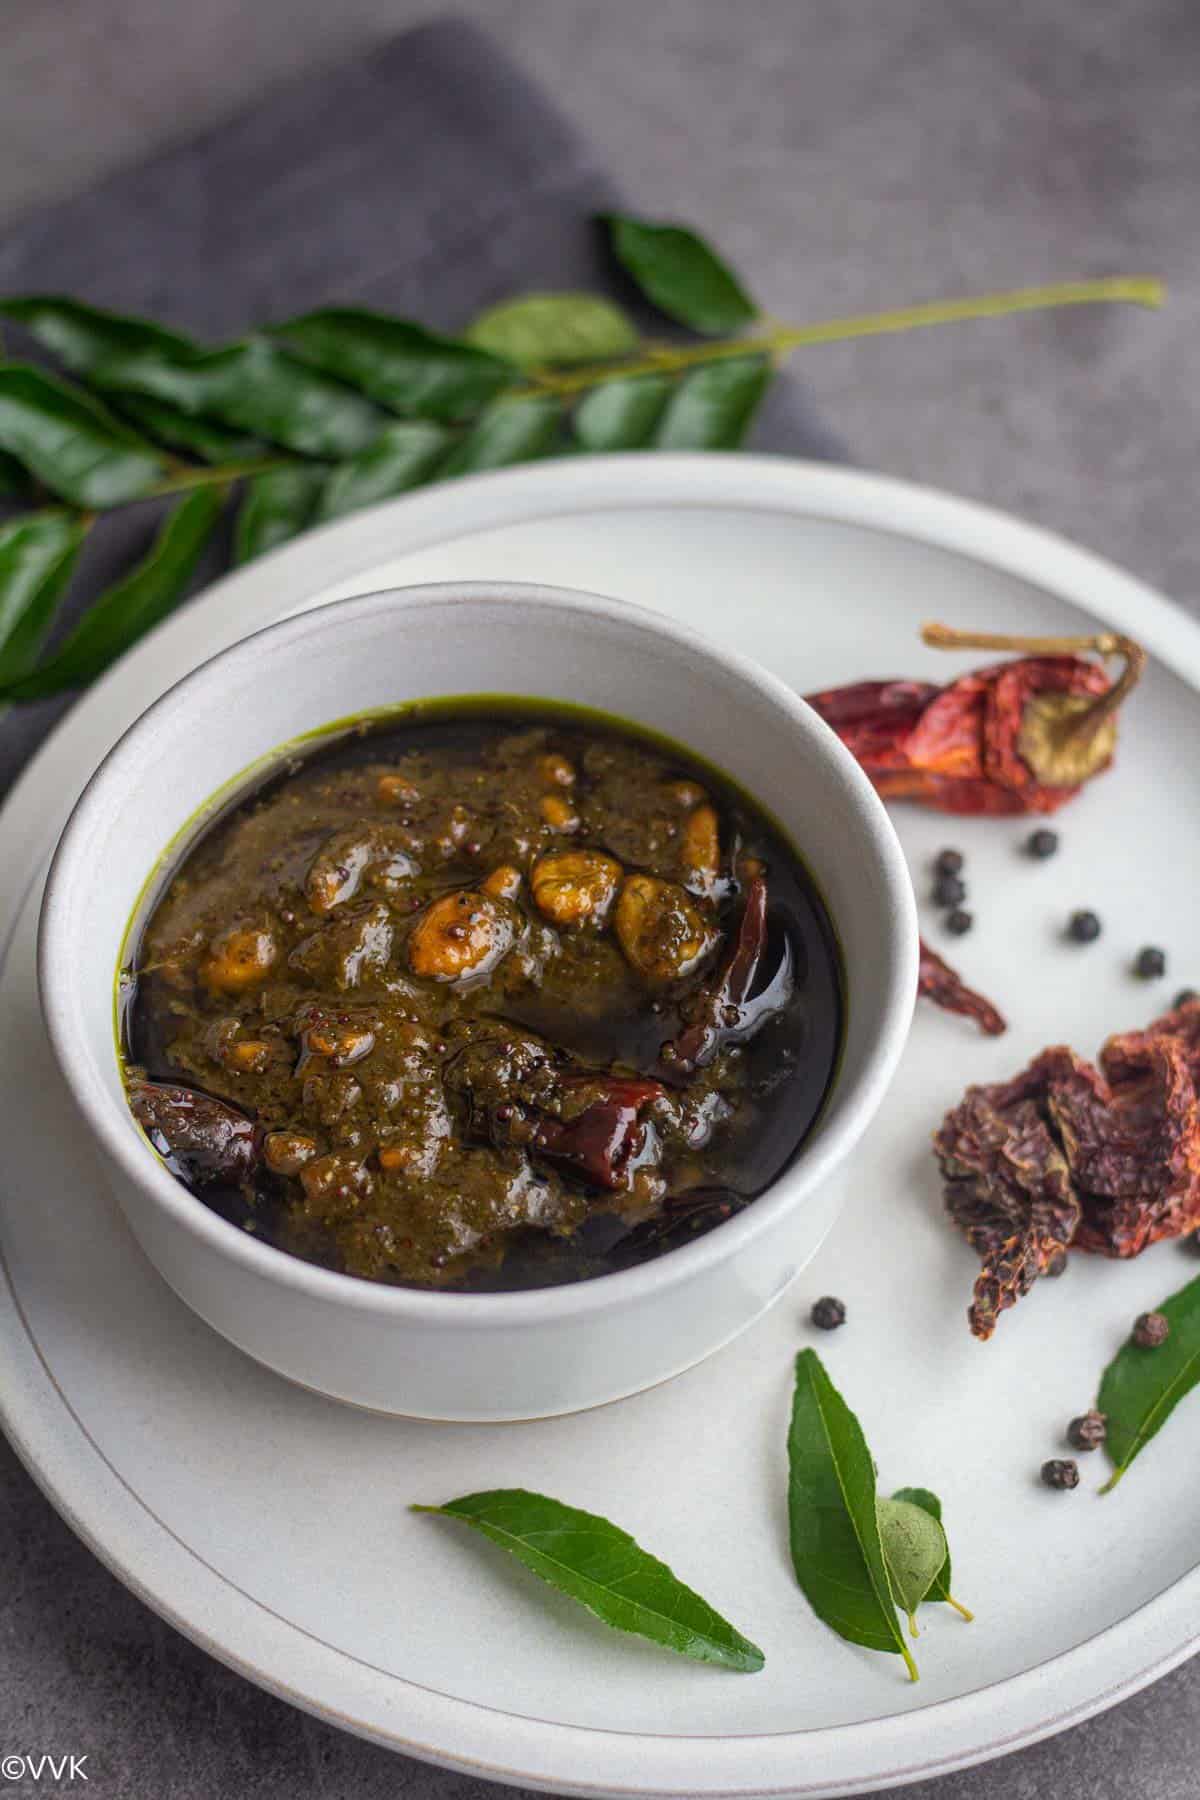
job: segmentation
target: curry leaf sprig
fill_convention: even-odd
[[[643,336],[624,307],[590,293],[529,294],[490,307],[457,339],[414,322],[358,308],[331,307],[267,325],[238,343],[211,348],[148,320],[121,317],[64,296],[23,296],[0,301],[0,308],[63,372],[57,376],[26,362],[0,364],[0,552],[0,703],[43,697],[89,681],[186,596],[227,501],[238,506],[231,553],[241,563],[348,512],[454,476],[575,452],[731,449],[741,444],[780,363],[792,351],[826,342],[1047,307],[1113,301],[1158,306],[1162,287],[1149,277],[1075,283],[800,326],[767,324],[744,284],[707,243],[684,227],[611,214],[602,221],[612,254],[642,300],[692,336],[667,342]],[[98,598],[69,639],[43,654],[85,541],[102,514],[132,502],[178,498],[145,560]]]
[[[918,1607],[926,1601],[946,1600],[969,1619],[971,1615],[949,1596],[950,1562],[939,1502],[927,1489],[902,1489],[890,1500],[878,1496],[876,1470],[860,1423],[830,1379],[819,1357],[811,1348],[797,1355],[789,1439],[789,1520],[792,1561],[797,1580],[817,1616],[849,1642],[902,1657],[913,1682],[919,1674],[896,1612],[899,1607],[908,1617],[912,1636]]]

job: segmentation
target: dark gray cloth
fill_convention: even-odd
[[[270,320],[324,304],[355,303],[401,312],[452,330],[489,303],[523,289],[596,288],[621,292],[591,215],[621,200],[585,142],[489,38],[470,23],[451,20],[413,30],[348,66],[301,80],[220,128],[15,225],[0,244],[0,293],[62,292],[104,307],[147,315],[205,339],[220,340]],[[90,543],[59,631],[148,543],[159,509],[141,504],[102,521]],[[778,383],[757,426],[757,445],[835,459],[841,451],[791,382]],[[0,796],[72,700],[63,697],[16,709],[0,721]],[[210,578],[222,565],[219,545],[202,573]]]

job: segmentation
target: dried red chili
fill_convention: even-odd
[[[563,1083],[563,1091],[569,1093],[573,1087],[585,1091],[596,1090],[595,1097],[570,1119],[538,1116],[526,1141],[548,1158],[571,1165],[596,1186],[612,1189],[622,1186],[631,1164],[646,1146],[648,1127],[642,1116],[643,1109],[666,1092],[659,1082],[641,1077],[573,1077]]]
[[[784,938],[775,967],[768,972],[764,967],[768,943],[768,896],[765,878],[760,874],[751,879],[738,929],[714,978],[696,995],[685,1016],[682,1031],[663,1051],[663,1067],[669,1075],[686,1074],[707,1065],[724,1045],[744,1041],[755,1034],[766,1019],[784,1008],[794,988],[791,943]]]
[[[965,814],[1050,813],[1112,763],[1118,709],[1141,675],[1146,653],[1129,639],[1109,632],[1089,637],[1027,638],[956,632],[938,624],[923,629],[923,641],[937,648],[1020,651],[1019,659],[978,669],[945,686],[907,680],[867,681],[806,696],[855,756],[883,798],[910,798],[947,812]],[[1125,658],[1125,669],[1114,684],[1098,664],[1085,659],[1085,653]]]
[[[237,1185],[251,1176],[261,1155],[261,1132],[252,1121],[231,1104],[191,1088],[140,1079],[131,1080],[128,1090],[130,1107],[144,1132],[165,1160],[179,1164],[189,1181],[200,1187],[212,1182]]]
[[[935,1134],[934,1146],[944,1180],[946,1209],[983,1261],[968,1316],[975,1336],[989,1338],[1001,1311],[1011,1306],[1068,1248],[1126,1259],[1161,1239],[1190,1233],[1200,1220],[1200,1001],[1189,1001],[1147,1028],[1108,1039],[1095,1067],[1063,1047],[1047,1050],[1011,1082],[971,1088]]]
[[[921,939],[918,981],[918,996],[931,1000],[944,1010],[974,1019],[987,1035],[1000,1035],[1007,1030],[1007,1022],[996,1007],[983,996],[966,986],[956,971]]]

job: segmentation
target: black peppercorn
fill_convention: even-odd
[[[1169,1321],[1162,1312],[1152,1311],[1140,1315],[1135,1322],[1132,1333],[1134,1343],[1143,1348],[1152,1349],[1161,1346],[1169,1336],[1170,1328]]]
[[[1101,935],[1101,923],[1097,915],[1089,910],[1080,910],[1071,915],[1068,925],[1068,936],[1077,943],[1090,943]]]
[[[957,907],[966,897],[966,884],[957,875],[939,875],[933,889],[933,900],[936,905],[944,907]]]
[[[1059,847],[1059,836],[1055,831],[1043,828],[1035,831],[1027,838],[1025,847],[1028,854],[1036,859],[1043,860],[1053,856]]]
[[[1071,1445],[1080,1451],[1090,1451],[1096,1449],[1105,1442],[1107,1435],[1107,1416],[1093,1409],[1071,1421],[1067,1430],[1067,1438]]]
[[[1059,1278],[1066,1272],[1068,1265],[1068,1257],[1065,1250],[1059,1249],[1053,1253],[1047,1262],[1043,1271],[1044,1275],[1051,1278]]]
[[[960,874],[964,866],[965,859],[961,852],[952,848],[942,849],[935,860],[934,867],[937,874],[954,876]]]
[[[1068,1490],[1076,1488],[1080,1479],[1078,1465],[1073,1459],[1052,1459],[1043,1464],[1041,1470],[1041,1478],[1044,1484],[1055,1489]]]
[[[1173,1009],[1177,1009],[1195,1000],[1199,997],[1195,989],[1185,987],[1177,992],[1172,1003]]]
[[[961,936],[968,932],[973,924],[973,914],[961,908],[956,908],[948,914],[945,922],[947,931],[956,936]]]
[[[1195,1229],[1178,1240],[1181,1249],[1194,1256],[1200,1256],[1200,1229]]]
[[[846,1307],[841,1300],[831,1296],[825,1296],[816,1301],[811,1310],[811,1322],[819,1329],[827,1331],[839,1328],[846,1321]]]
[[[1136,975],[1143,979],[1157,979],[1166,973],[1166,955],[1160,948],[1148,946],[1139,951],[1134,967]]]

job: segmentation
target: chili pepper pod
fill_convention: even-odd
[[[910,798],[949,813],[995,815],[1053,812],[1112,762],[1119,708],[1139,678],[1147,655],[1134,641],[1110,632],[1093,636],[1031,638],[957,632],[941,625],[927,625],[922,640],[936,648],[1017,652],[1016,659],[975,670],[944,686],[909,680],[868,681],[808,695],[808,701],[850,749],[883,798]],[[1126,665],[1116,683],[1088,655],[1124,657]]]
[[[1003,1016],[989,1000],[966,985],[956,971],[949,965],[921,939],[919,943],[918,997],[929,999],[943,1010],[973,1019],[986,1035],[1002,1035],[1008,1028]]]

